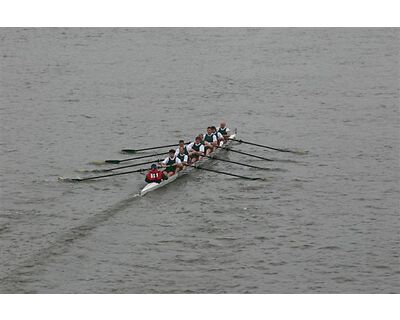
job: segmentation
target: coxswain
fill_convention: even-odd
[[[175,152],[175,154],[177,157],[180,151],[180,148],[183,147],[184,149],[184,154],[189,155],[189,153],[187,147],[186,145],[185,147],[184,140],[179,140],[179,145]]]
[[[227,140],[229,138],[230,134],[230,129],[226,127],[226,122],[224,121],[223,120],[220,124],[220,126],[217,131],[220,133],[221,133],[225,140]]]
[[[157,165],[152,163],[150,171],[146,174],[146,176],[145,181],[148,183],[160,183],[164,180],[168,178],[168,177],[164,175],[164,172],[157,169]]]
[[[169,151],[169,155],[165,160],[161,162],[161,165],[166,168],[165,171],[168,176],[171,176],[177,172],[178,168],[180,168],[182,165],[180,160],[175,155],[175,151],[174,149],[170,149]]]
[[[178,171],[182,170],[187,166],[189,162],[189,158],[186,148],[184,146],[180,146],[178,152],[179,153],[175,156],[181,161],[182,166],[180,167],[178,167]]]
[[[217,145],[220,146],[222,141],[223,143],[225,140],[224,136],[219,132],[217,130],[215,126],[212,126],[211,129],[212,129],[212,133],[214,134],[217,139]]]
[[[187,148],[189,152],[189,156],[191,163],[193,163],[201,159],[204,155],[204,153],[205,149],[200,136],[195,137],[195,141],[191,143],[187,146]]]
[[[209,127],[207,128],[207,132],[204,136],[204,142],[206,153],[206,155],[209,155],[214,149],[217,145],[218,142],[216,137],[213,133],[211,127]]]

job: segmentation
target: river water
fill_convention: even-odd
[[[1,187],[0,240],[0,293],[399,293],[399,29],[168,29],[100,29],[0,29]],[[219,162],[212,165],[213,169],[265,179],[260,181],[250,181],[208,172],[196,172],[142,198],[137,196],[145,177],[140,174],[125,175],[84,183],[59,182],[58,177],[85,176],[76,170],[99,168],[88,163],[94,160],[126,158],[119,149],[170,144],[182,138],[190,140],[210,124],[217,124],[224,118],[230,127],[238,129],[238,138],[275,147],[307,151],[303,154],[283,153],[243,144],[235,145],[235,149],[274,159],[272,163],[230,152],[227,159],[280,170],[262,171]]]

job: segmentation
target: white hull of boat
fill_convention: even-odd
[[[155,190],[163,187],[179,178],[180,176],[185,175],[190,173],[194,170],[196,170],[196,168],[192,167],[186,167],[186,169],[182,170],[170,177],[166,180],[164,180],[160,183],[150,183],[145,186],[140,192],[140,196],[144,196],[146,194]],[[223,149],[227,147],[233,142],[229,139],[227,142],[223,144],[222,148],[219,148],[212,153],[211,155],[215,156],[216,155],[227,151]],[[204,157],[199,161],[195,163],[195,167],[200,167],[204,166],[212,161],[212,159]],[[235,129],[235,133],[230,136],[230,139],[235,139],[236,137],[236,131]]]

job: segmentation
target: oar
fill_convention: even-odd
[[[231,176],[232,176],[249,180],[266,180],[262,178],[256,178],[250,177],[239,175],[234,174],[220,171],[216,170],[209,169],[201,167],[197,167],[197,166],[190,165],[190,166],[195,168],[198,169],[212,172],[226,175]]]
[[[236,153],[246,155],[250,157],[251,157],[263,160],[270,161],[276,161],[274,160],[263,157],[258,156],[251,154],[236,150],[230,149],[232,148],[222,147],[224,146],[220,147],[219,146],[216,148],[220,148]]]
[[[246,141],[239,139],[234,139],[228,138],[228,139],[242,143],[251,145],[265,148],[277,151],[284,152],[288,152],[298,154],[304,154],[305,152],[298,151],[287,149],[283,149],[271,147],[268,146],[255,143]]]
[[[122,149],[121,152],[128,153],[135,153],[141,151],[145,151],[158,149],[163,148],[177,146],[180,144],[176,143],[175,144],[159,146],[155,147],[151,147],[139,149]],[[185,144],[189,144],[191,142],[189,141],[190,142],[185,142]]]
[[[109,169],[97,169],[93,170],[81,171],[79,172],[108,172],[116,170],[124,169],[125,168],[138,166],[151,163],[156,163],[162,161],[161,159],[153,159],[155,160],[143,162],[130,165],[123,166],[111,168]]]
[[[137,170],[124,172],[111,174],[98,176],[83,178],[78,177],[76,178],[63,178],[62,180],[66,181],[79,182],[88,180],[92,180],[102,178],[115,176],[119,175],[123,175],[127,174],[136,173],[147,171],[150,169],[139,169]]]
[[[141,159],[145,158],[156,157],[154,156],[164,155],[168,153],[166,152],[162,152],[164,153],[161,153],[149,155],[137,157],[124,159],[120,160],[112,160],[96,161],[89,163],[92,164],[96,164],[96,165],[109,163],[112,164],[118,164],[122,162],[128,161]]]
[[[205,154],[205,157],[215,160],[231,163],[244,166],[247,167],[263,170],[270,170],[270,168],[264,168],[247,164],[246,164],[239,162],[229,160],[218,158],[215,156],[206,156]]]

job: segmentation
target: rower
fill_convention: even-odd
[[[214,149],[217,145],[218,142],[216,136],[213,134],[211,126],[207,128],[207,132],[204,136],[204,141],[206,153],[206,155],[209,155]]]
[[[175,156],[175,151],[174,149],[170,149],[169,151],[169,155],[165,160],[161,162],[161,165],[166,168],[165,171],[166,173],[169,177],[173,175],[178,171],[180,170],[176,170],[182,166],[180,159]]]
[[[188,165],[189,159],[188,153],[185,153],[185,151],[187,152],[186,148],[184,146],[180,146],[178,151],[178,155],[175,156],[181,161],[182,166],[180,167],[178,167],[178,171],[180,171],[182,170]]]
[[[198,135],[202,144],[204,145],[204,134],[201,133]]]
[[[190,155],[189,154],[187,147],[186,145],[185,147],[184,140],[179,140],[179,145],[175,152],[175,156],[179,156],[178,155],[180,151],[180,148],[183,147],[184,151],[185,156],[186,155]]]
[[[226,123],[227,122],[223,121],[220,123],[220,127],[218,128],[218,132],[221,133],[225,140],[227,140],[229,138],[230,134],[230,129],[226,127]]]
[[[146,176],[145,181],[148,183],[160,183],[164,180],[168,179],[168,176],[164,175],[164,172],[157,169],[157,165],[152,163],[150,171],[146,174]]]
[[[213,133],[217,139],[217,145],[221,145],[221,142],[224,142],[225,140],[224,136],[218,131],[217,130],[215,126],[212,126],[211,128]]]
[[[204,151],[205,149],[200,136],[198,136],[195,138],[195,142],[190,143],[187,147],[187,148],[189,152],[189,156],[191,163],[193,163],[201,159],[204,155]]]

